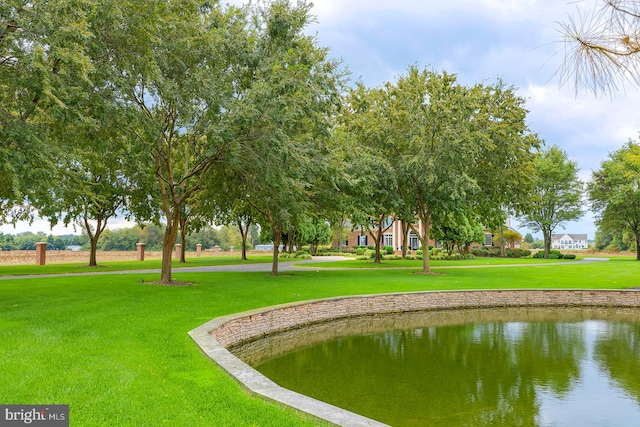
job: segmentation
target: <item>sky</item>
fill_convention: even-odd
[[[640,128],[640,90],[629,86],[612,95],[595,95],[584,90],[576,92],[574,86],[561,86],[557,72],[565,58],[565,47],[559,24],[580,13],[591,12],[600,0],[567,1],[561,0],[316,0],[311,11],[316,20],[306,31],[316,36],[319,45],[328,48],[331,56],[342,61],[343,66],[349,70],[351,83],[359,80],[368,86],[378,86],[403,74],[410,65],[457,74],[459,82],[468,85],[484,82],[493,83],[499,78],[526,100],[526,107],[529,111],[527,123],[531,132],[537,133],[547,144],[560,146],[580,168],[580,178],[586,182],[610,152],[617,150],[629,139],[637,139]],[[555,232],[582,233],[593,239],[596,232],[592,214],[588,211],[582,219],[557,228]],[[58,234],[66,231],[59,226],[50,231],[47,222],[37,221],[30,225],[0,226],[0,232],[16,233],[27,230]],[[116,218],[109,228],[129,226],[127,222]],[[523,234],[529,231],[514,220],[511,224]],[[242,4],[241,0],[233,0],[233,4]]]

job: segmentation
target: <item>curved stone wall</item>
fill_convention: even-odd
[[[624,307],[640,307],[640,292],[631,290],[604,291],[584,290],[496,290],[492,291],[445,291],[381,294],[331,298],[276,306],[215,319],[189,332],[204,352],[251,391],[270,399],[339,425],[350,426],[378,426],[385,425],[353,413],[280,387],[231,354],[227,348],[271,334],[307,325],[341,318],[364,315],[418,311],[466,308],[571,306]]]

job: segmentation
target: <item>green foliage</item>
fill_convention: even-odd
[[[357,247],[356,252],[355,250],[356,255],[361,256],[364,254],[364,249],[360,247]]]
[[[535,231],[542,231],[546,250],[550,248],[552,231],[559,225],[579,219],[583,215],[582,202],[583,183],[579,180],[577,163],[569,160],[566,152],[556,146],[551,146],[550,148],[542,150],[535,156],[534,190],[520,205],[524,220],[522,225]]]
[[[576,259],[576,254],[564,254],[563,257],[563,259]]]
[[[502,251],[501,247],[497,246],[483,246],[471,250],[471,254],[477,257],[499,257],[502,255]]]
[[[589,198],[595,215],[599,233],[596,233],[596,244],[598,248],[609,247],[621,250],[631,247],[636,248],[640,246],[640,145],[636,142],[630,141],[620,149],[610,154],[608,158],[601,163],[599,170],[592,173],[592,179],[588,185]],[[636,251],[638,260],[640,260],[640,251]],[[627,232],[631,238],[624,239]]]
[[[525,236],[524,241],[527,243],[532,244],[534,241],[533,237],[531,233],[527,233]]]
[[[383,248],[387,255],[393,254],[394,250],[393,251],[393,246],[387,245]]]
[[[531,255],[531,251],[526,249],[518,248],[507,248],[505,251],[507,257],[514,258],[518,258],[527,257]]]

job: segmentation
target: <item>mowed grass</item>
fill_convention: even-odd
[[[115,261],[101,262],[98,257],[98,267],[88,267],[88,254],[86,262],[64,263],[52,263],[41,266],[30,264],[0,265],[0,276],[11,276],[70,273],[105,272],[133,270],[161,269],[162,259],[154,259],[142,261]],[[186,267],[214,266],[223,265],[234,265],[264,263],[271,262],[272,257],[268,255],[249,256],[247,260],[241,260],[241,255],[235,256],[188,257],[185,263],[181,263],[176,258],[172,262],[173,268]],[[136,257],[134,252],[131,257]]]
[[[621,289],[640,286],[640,262],[621,260],[595,263],[538,265],[529,267],[434,269],[440,275],[421,275],[412,270],[330,271],[317,269],[291,272],[275,278],[263,273],[174,273],[177,280],[195,282],[195,286],[172,287],[142,284],[141,280],[157,280],[157,274],[112,275],[10,279],[0,281],[0,399],[3,404],[70,404],[71,426],[280,426],[325,425],[297,412],[251,396],[204,355],[187,334],[189,330],[217,316],[288,302],[342,295],[449,289],[560,288]]]
[[[430,267],[434,268],[447,266],[487,266],[519,264],[525,265],[534,264],[563,263],[584,259],[581,255],[574,260],[555,259],[513,258],[501,258],[479,257],[473,259],[459,260],[429,260]],[[423,260],[382,260],[381,264],[376,264],[371,260],[354,259],[349,260],[331,261],[308,265],[301,264],[300,267],[319,268],[363,268],[368,269],[391,268],[422,268]]]

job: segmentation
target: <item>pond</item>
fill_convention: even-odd
[[[497,309],[433,311],[351,318],[313,325],[267,337],[233,349],[233,353],[279,385],[376,420],[395,426],[640,426],[640,309],[570,308],[510,308]]]

